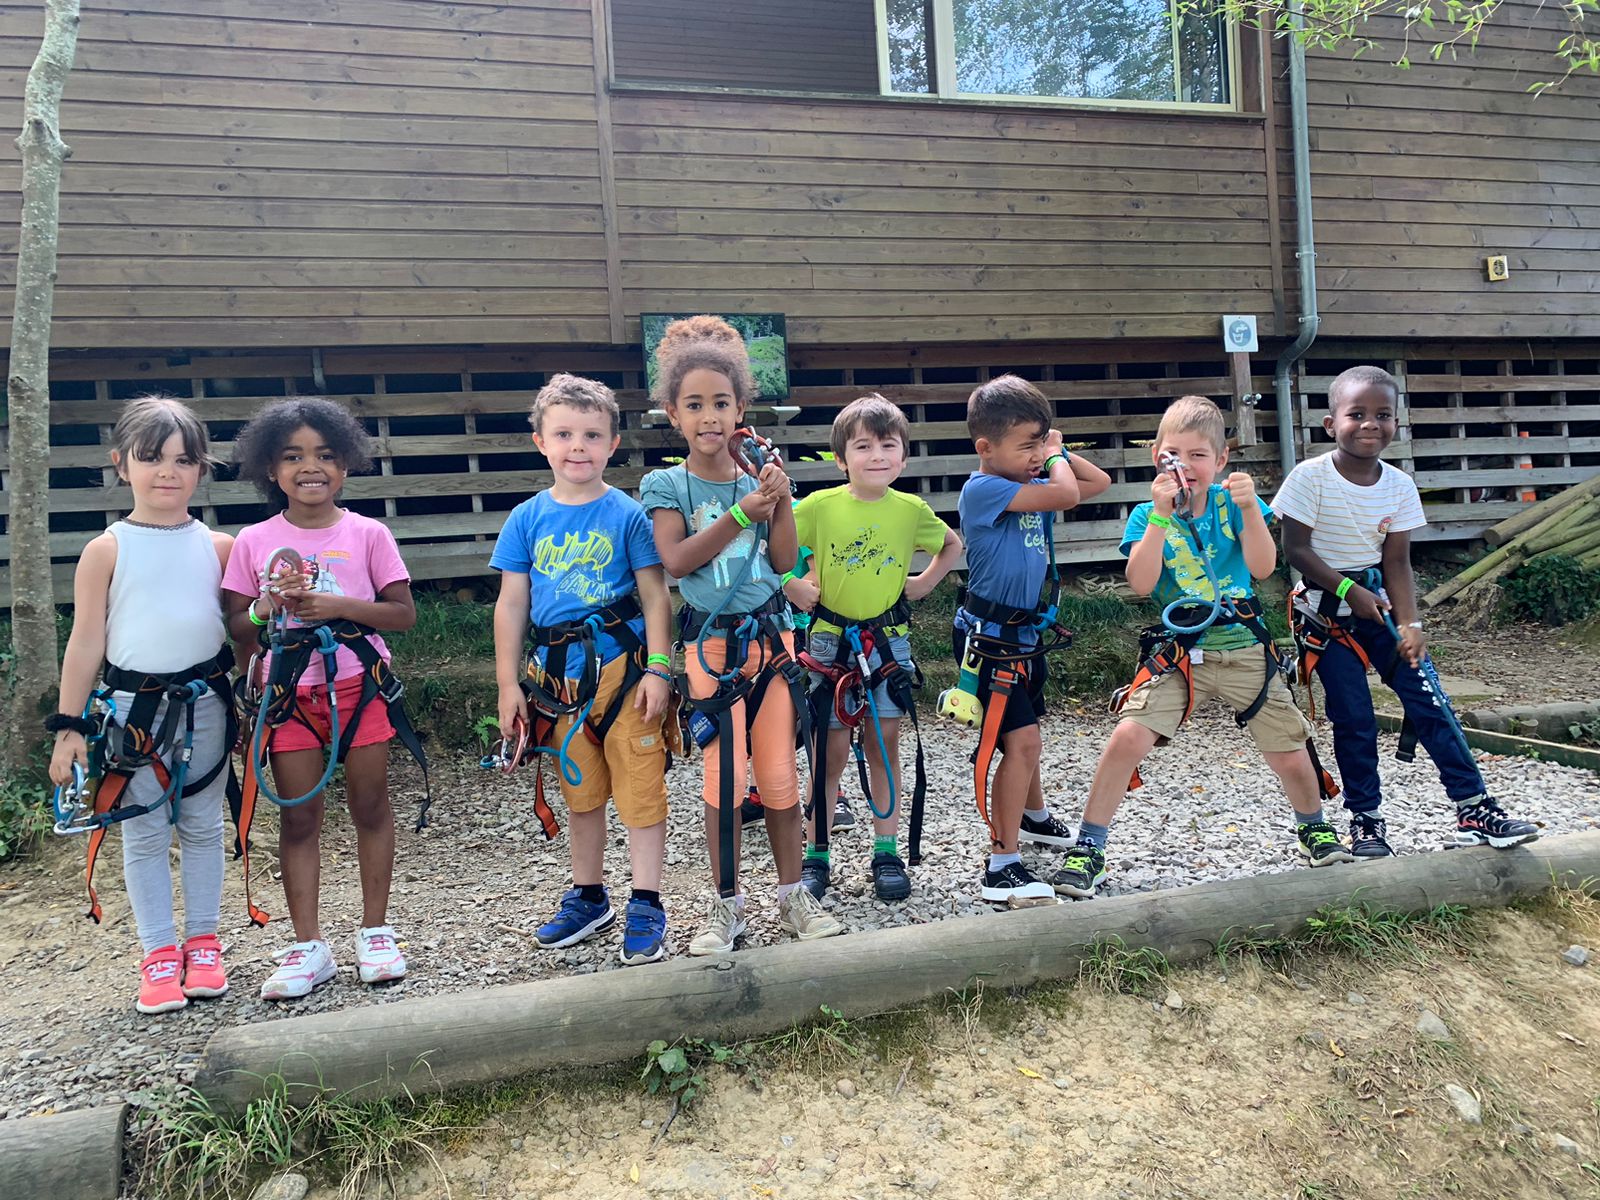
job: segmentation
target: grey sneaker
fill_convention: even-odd
[[[836,832],[854,828],[857,822],[852,810],[842,790],[837,794],[835,809],[829,829]]]
[[[687,953],[692,956],[707,956],[731,952],[737,940],[746,930],[746,922],[734,899],[715,897],[710,903],[702,929],[688,944]]]
[[[821,902],[805,886],[796,886],[780,905],[780,926],[801,941],[815,940],[843,933],[843,925],[824,908]]]

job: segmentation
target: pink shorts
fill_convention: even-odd
[[[298,687],[296,704],[298,717],[289,719],[273,732],[270,748],[273,753],[323,749],[329,742],[330,712],[326,685]],[[395,732],[388,718],[387,705],[381,697],[374,696],[362,713],[359,726],[351,744],[355,748],[388,741]],[[341,738],[359,702],[364,676],[356,675],[337,680],[335,684],[340,720]]]

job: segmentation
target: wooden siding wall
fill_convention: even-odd
[[[616,386],[624,411],[623,444],[607,475],[616,486],[635,490],[642,475],[683,450],[672,430],[646,426],[640,364],[634,354],[554,348],[537,350],[331,351],[324,358],[328,392],[362,415],[376,439],[378,470],[346,484],[351,506],[388,521],[417,580],[485,575],[492,541],[512,506],[550,481],[546,466],[529,441],[525,414],[537,387],[557,369],[587,372]],[[900,486],[920,492],[952,524],[959,488],[975,464],[964,422],[965,400],[975,382],[1012,369],[1034,379],[1054,403],[1068,441],[1114,475],[1113,490],[1056,527],[1063,562],[1113,563],[1128,508],[1147,497],[1151,470],[1147,444],[1169,399],[1196,391],[1229,403],[1226,363],[1207,343],[1152,343],[1118,348],[953,346],[914,351],[892,347],[803,350],[794,357],[796,417],[782,429],[763,423],[781,445],[802,491],[838,482],[836,466],[814,459],[840,406],[868,390],[880,391],[909,412],[916,442]],[[1543,494],[1591,475],[1600,463],[1600,345],[1577,348],[1478,345],[1438,346],[1432,358],[1403,358],[1400,346],[1325,345],[1301,368],[1299,440],[1303,454],[1326,448],[1319,424],[1331,375],[1356,361],[1384,361],[1402,377],[1407,391],[1402,433],[1388,456],[1414,473],[1429,505],[1428,538],[1468,538],[1517,509],[1524,488]],[[72,564],[90,538],[125,510],[130,498],[106,463],[105,444],[121,400],[153,388],[191,397],[226,460],[239,425],[272,396],[311,390],[311,355],[296,353],[157,359],[85,357],[57,365],[54,382],[51,521],[58,591],[68,598]],[[258,494],[225,471],[202,484],[194,503],[209,523],[229,531],[266,516]],[[1268,495],[1279,479],[1273,411],[1258,413],[1262,443],[1235,456]],[[10,540],[0,532],[0,607],[9,602],[3,583]],[[1270,358],[1256,360],[1256,389],[1270,392]]]
[[[616,79],[636,81],[665,81],[791,91],[879,93],[874,0],[743,0],[736,4],[689,4],[647,0],[609,0]]]
[[[61,260],[54,338],[61,347],[328,345],[357,343],[610,341],[596,108],[596,78],[590,0],[463,0],[449,4],[387,0],[132,0],[113,8],[85,5],[76,62],[63,105],[63,135],[75,151],[63,176]],[[23,83],[43,26],[38,4],[0,3],[0,127],[18,128]],[[15,248],[17,150],[0,139],[0,250]]]
[[[1402,41],[1392,23],[1374,25],[1391,50],[1359,58],[1316,53],[1309,64],[1314,212],[1317,226],[1319,285],[1326,336],[1402,337],[1596,336],[1600,327],[1600,79],[1581,71],[1544,96],[1529,95],[1530,84],[1559,77],[1560,67],[1551,52],[1568,29],[1564,9],[1532,0],[1506,0],[1484,31],[1478,51],[1432,62],[1423,43],[1412,47],[1409,71],[1391,65]],[[1508,282],[1487,283],[1483,258],[1506,253],[1511,272]],[[1292,227],[1284,245],[1294,247]]]

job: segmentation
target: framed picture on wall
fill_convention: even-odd
[[[786,319],[784,314],[723,313],[718,315],[740,332],[746,344],[757,390],[756,400],[766,402],[787,399],[790,393],[787,353]],[[653,389],[657,376],[655,353],[667,325],[673,321],[693,313],[642,313],[642,342],[648,386]]]

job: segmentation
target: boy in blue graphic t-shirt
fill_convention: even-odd
[[[535,932],[541,947],[566,948],[612,926],[615,918],[603,880],[607,800],[612,798],[629,835],[633,891],[627,910],[620,960],[629,965],[658,960],[665,955],[666,916],[660,900],[667,818],[665,716],[670,698],[670,602],[649,519],[637,501],[605,484],[602,471],[620,443],[618,407],[610,390],[596,381],[558,374],[538,394],[530,415],[534,442],[552,465],[553,484],[513,509],[499,536],[489,565],[503,574],[494,620],[500,727],[504,737],[515,740],[516,724],[530,720],[523,684],[524,644],[533,625],[527,677],[540,691],[574,709],[557,720],[543,744],[561,757],[561,790],[569,811],[573,883],[555,916]],[[569,737],[576,720],[589,727]]]

